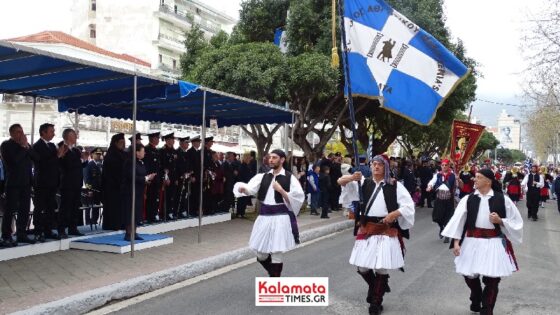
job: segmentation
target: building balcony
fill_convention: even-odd
[[[176,10],[170,6],[166,5],[160,5],[159,12],[163,14],[163,16],[171,17],[182,22],[184,28],[187,25],[199,24],[200,28],[214,34],[218,33],[220,30],[220,28],[212,25],[209,25],[207,20],[203,19],[200,16],[196,19],[200,18],[200,21],[195,21],[194,13]]]
[[[159,33],[158,36],[158,40],[153,42],[156,45],[162,47],[175,52],[179,55],[183,54],[186,50],[185,46],[183,41],[174,37],[165,34]]]
[[[178,68],[173,69],[173,68],[165,64],[160,64],[156,70],[155,68],[154,74],[156,75],[165,77],[175,79],[179,78],[181,75],[181,70]]]

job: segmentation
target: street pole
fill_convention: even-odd
[[[204,170],[205,164],[204,166],[205,147],[206,141],[205,143],[206,131],[206,99],[207,95],[204,89],[203,96],[203,106],[202,117],[201,140],[201,145],[200,156],[201,160],[200,179],[200,183],[197,183],[200,185],[199,198],[199,209],[198,226],[197,235],[198,243],[202,242],[201,241],[201,228],[203,209],[203,196]]]
[[[136,200],[135,196],[136,192],[136,185],[135,181],[136,177],[136,143],[135,139],[136,135],[137,104],[137,76],[135,75],[133,79],[134,90],[133,91],[133,130],[131,148],[131,157],[132,161],[131,182],[132,194],[131,199],[131,206],[130,239],[131,250],[130,255],[131,258],[134,258],[135,246],[135,230],[136,226],[135,221],[136,220],[135,215]]]

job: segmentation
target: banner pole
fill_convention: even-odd
[[[348,106],[349,114],[351,122],[352,138],[352,144],[353,148],[356,167],[359,166],[359,161],[357,144],[356,137],[356,123],[354,106],[353,101],[351,85],[350,76],[350,71],[348,63],[347,49],[347,45],[344,22],[344,14],[342,4],[344,0],[339,0],[338,5],[338,9],[340,21],[341,35],[341,40],[343,48],[342,54],[344,75],[345,79],[345,91],[347,95],[346,100],[348,102]],[[361,189],[359,189],[360,204],[364,203],[363,202],[363,197]]]

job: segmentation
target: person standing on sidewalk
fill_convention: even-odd
[[[249,153],[245,153],[242,158],[242,161],[239,167],[238,177],[235,179],[239,182],[248,183],[255,174],[251,173],[250,163],[251,161],[251,156]],[[247,206],[252,205],[252,196],[238,196],[234,194],[237,198],[236,217],[245,218],[245,212]]]
[[[330,195],[334,194],[333,189],[333,185],[331,181],[330,172],[330,168],[327,164],[322,164],[319,176],[320,198],[320,202],[322,211],[320,218],[325,219],[329,219],[328,213],[334,211],[334,209],[329,210],[331,206],[330,199]]]
[[[319,206],[321,196],[321,192],[319,182],[320,165],[316,164],[313,170],[308,171],[307,179],[308,183],[307,188],[311,198],[310,206],[311,210],[310,215],[319,215],[317,209]]]
[[[257,260],[267,271],[270,277],[280,277],[283,267],[282,257],[283,253],[292,250],[299,242],[299,235],[296,218],[305,199],[304,193],[296,177],[282,167],[286,158],[284,151],[277,149],[270,152],[269,161],[270,171],[264,174],[257,174],[247,183],[236,183],[233,190],[237,197],[255,195],[261,202],[260,212],[254,225],[249,242],[249,247],[257,253]]]
[[[556,196],[557,204],[558,211],[560,212],[560,167],[557,171],[555,180],[554,181],[554,191]]]
[[[538,173],[538,165],[532,165],[530,173],[523,179],[521,185],[526,193],[526,203],[528,211],[528,219],[532,219],[534,221],[538,221],[538,212],[540,200],[540,190],[544,185],[544,176]]]
[[[37,159],[36,153],[31,148],[20,124],[13,124],[9,128],[10,139],[3,142],[0,147],[6,173],[5,194],[6,192],[6,206],[4,216],[2,219],[2,239],[0,246],[7,247],[12,247],[17,246],[17,242],[34,244],[36,239],[30,239],[27,235],[27,224],[29,219],[31,187],[32,181],[32,159]],[[12,222],[14,213],[17,213],[16,229],[16,242],[12,238]]]
[[[517,208],[510,198],[503,194],[501,186],[490,169],[481,169],[476,173],[475,182],[476,191],[461,199],[453,216],[441,234],[453,239],[453,252],[455,256],[456,272],[464,276],[465,282],[470,289],[471,311],[487,315],[493,314],[498,292],[498,285],[502,277],[506,277],[518,270],[517,264],[511,243],[521,244],[523,229],[523,220]],[[480,275],[485,286],[483,291],[480,279]]]
[[[353,198],[357,198],[359,193],[358,189],[362,190],[364,201],[360,208],[355,229],[356,240],[349,260],[350,264],[357,266],[358,272],[368,284],[368,292],[366,301],[370,304],[369,309],[369,314],[379,314],[383,309],[382,305],[384,294],[390,291],[388,283],[388,270],[399,269],[403,270],[404,264],[404,245],[403,238],[409,238],[408,230],[414,225],[415,204],[407,190],[400,182],[392,180],[389,171],[389,162],[385,156],[377,155],[372,160],[371,169],[373,174],[372,178],[364,178],[359,171],[351,175],[342,176],[338,182],[341,186],[352,186],[343,192],[353,195]]]

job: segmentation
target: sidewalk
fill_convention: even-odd
[[[75,250],[69,250],[22,258],[0,262],[0,314],[22,310],[40,304],[61,299],[68,296],[109,285],[122,281],[160,271],[234,250],[247,247],[253,221],[245,219],[236,219],[228,222],[202,226],[201,231],[201,244],[197,243],[197,227],[165,233],[174,237],[174,244],[143,250],[135,253],[135,258],[131,259],[129,254],[116,254]],[[341,211],[332,213],[330,219],[321,219],[306,212],[297,217],[301,232],[338,222],[345,221]]]

